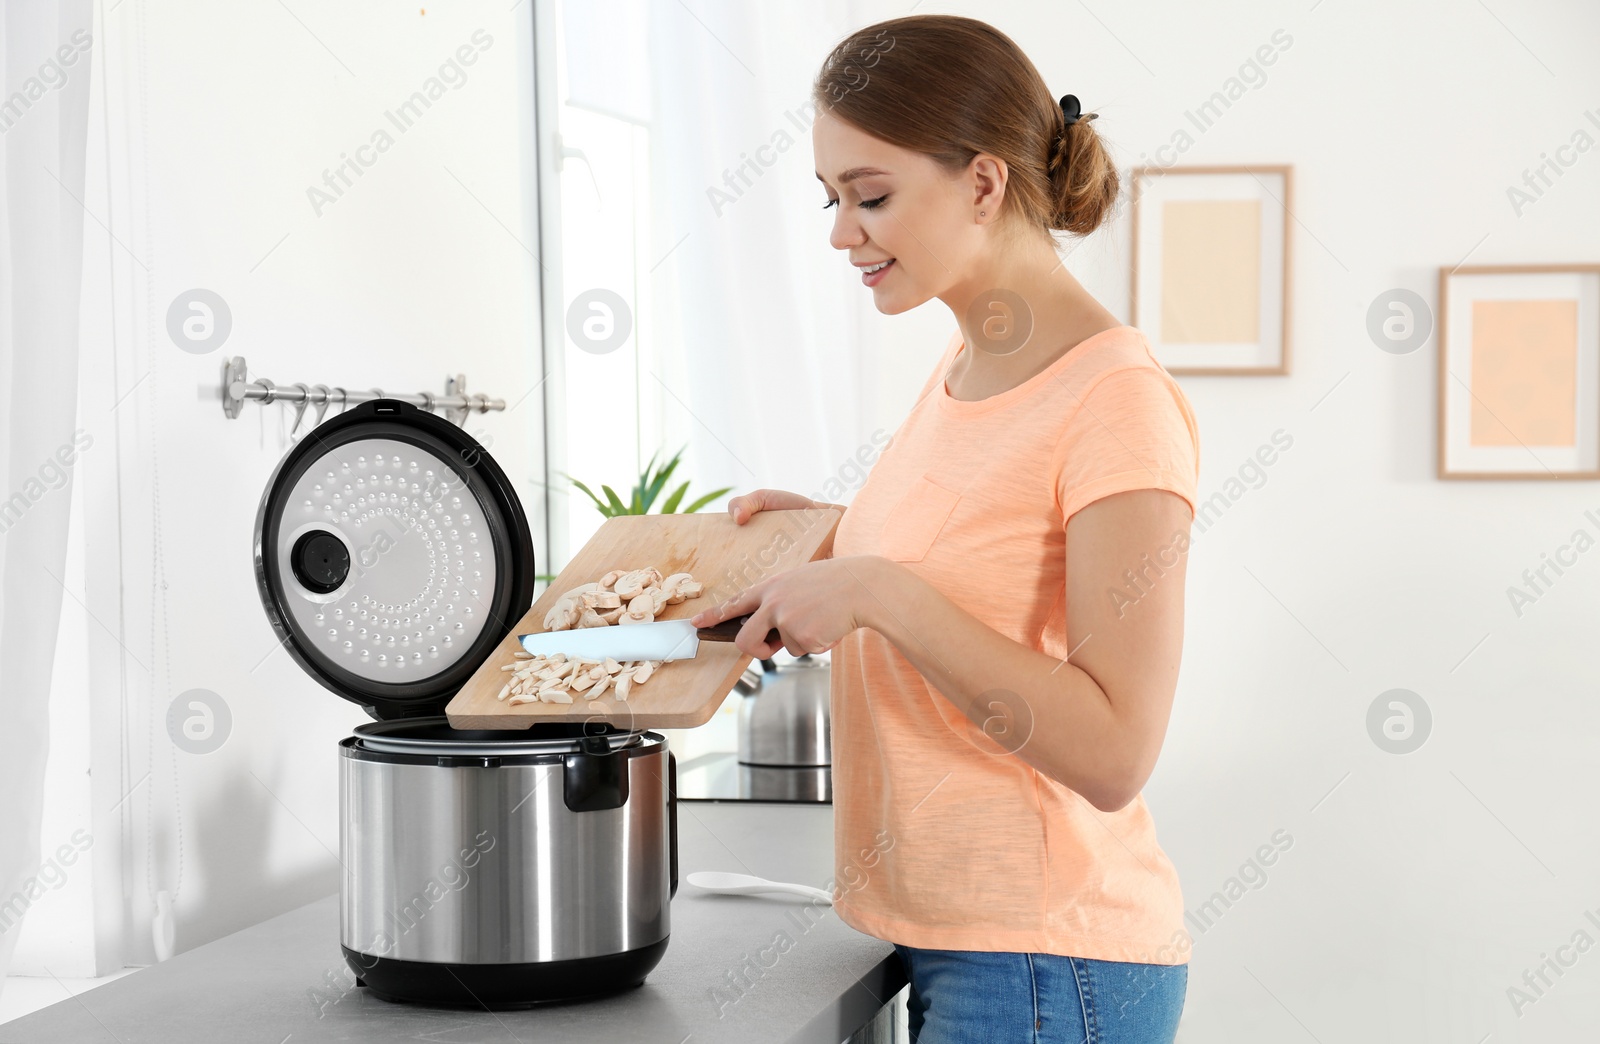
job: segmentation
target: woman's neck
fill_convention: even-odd
[[[944,379],[951,397],[967,401],[987,398],[1015,387],[1042,371],[1089,336],[1123,324],[1088,293],[1057,258],[1053,246],[1006,252],[980,273],[941,297],[955,314],[965,348],[959,352]]]

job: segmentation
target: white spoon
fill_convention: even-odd
[[[786,893],[797,894],[832,905],[832,898],[830,893],[822,889],[802,884],[770,881],[756,876],[729,872],[701,871],[688,874],[688,882],[700,888],[724,894]]]

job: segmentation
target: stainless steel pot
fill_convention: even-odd
[[[475,1007],[516,1007],[614,992],[640,983],[666,951],[677,878],[676,763],[660,733],[619,729],[605,722],[545,723],[523,731],[470,731],[450,729],[443,707],[516,625],[532,600],[535,570],[530,531],[510,481],[478,442],[453,424],[402,402],[378,398],[332,418],[301,439],[273,471],[257,515],[254,550],[258,588],[269,620],[294,660],[322,685],[379,718],[340,742],[341,862],[341,946],[360,983],[385,999]]]
[[[739,792],[755,800],[800,801],[832,801],[830,698],[830,663],[806,654],[780,665],[773,659],[763,660],[761,672],[747,671],[736,688],[741,693],[738,727]]]
[[[747,765],[793,767],[829,766],[831,762],[830,697],[830,668],[828,663],[806,653],[783,665],[764,659],[758,685],[751,685],[742,678],[738,744],[739,761]]]

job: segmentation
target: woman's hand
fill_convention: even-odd
[[[767,660],[781,647],[794,655],[829,651],[849,633],[862,626],[870,626],[866,616],[877,603],[869,589],[880,566],[888,564],[886,560],[872,556],[854,556],[838,559],[814,560],[754,584],[720,605],[705,610],[690,619],[696,627],[706,627],[748,612],[752,617],[740,630],[733,644],[748,656]],[[771,645],[764,640],[772,629],[778,630],[781,641]]]
[[[735,523],[742,525],[754,515],[764,510],[802,509],[829,505],[822,505],[802,495],[782,490],[759,489],[733,498],[727,503],[727,508]]]
[[[736,524],[743,525],[757,513],[767,510],[834,508],[842,513],[846,510],[846,506],[814,501],[799,494],[781,490],[760,489],[732,498],[727,505],[728,512]],[[832,557],[833,534],[830,534],[820,547],[817,554],[818,559],[828,559]]]

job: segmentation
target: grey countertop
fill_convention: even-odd
[[[799,896],[727,896],[704,893],[686,880],[696,870],[729,870],[826,887],[832,874],[832,806],[741,802],[679,802],[679,888],[672,904],[672,936],[664,957],[642,985],[607,998],[508,1012],[438,1009],[385,1002],[356,987],[339,951],[338,896],[323,899],[0,1026],[0,1043],[19,1044],[105,1041],[110,1044],[214,1042],[293,1044],[320,1041],[542,1042],[593,1041],[677,1044],[708,1042],[838,1044],[868,1022],[907,982],[891,944],[861,934]],[[743,975],[742,995],[728,984]]]

